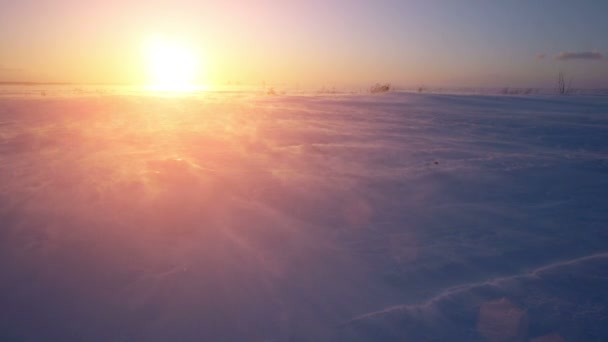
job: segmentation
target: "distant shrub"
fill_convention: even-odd
[[[507,95],[519,95],[523,94],[525,95],[529,95],[533,93],[538,93],[538,89],[528,88],[524,89],[518,88],[506,88],[502,89],[501,93]]]
[[[336,92],[336,91],[335,87],[327,88],[324,85],[321,90],[317,91],[318,94],[335,94]]]
[[[571,92],[572,88],[571,90],[572,79],[570,79],[566,84],[565,75],[562,71],[558,75],[557,88],[558,86],[557,90],[560,95],[565,95]]]
[[[392,88],[390,83],[383,84],[377,83],[370,88],[370,92],[373,93],[380,93],[389,92]]]
[[[517,95],[521,93],[522,92],[521,89],[513,88],[505,88],[502,90],[502,94],[509,95]]]
[[[274,89],[274,87],[273,87],[266,89],[266,95],[273,96],[281,95],[285,95],[287,93],[284,90],[280,91]]]

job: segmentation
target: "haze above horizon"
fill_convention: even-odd
[[[178,55],[167,49],[155,53],[162,58],[153,74],[162,76],[165,82],[188,79],[192,83],[213,85],[232,83],[246,84],[279,83],[294,85],[367,85],[377,82],[389,82],[403,86],[489,87],[518,86],[547,87],[554,83],[559,72],[567,73],[577,87],[608,87],[608,22],[604,17],[608,10],[608,2],[588,1],[525,1],[493,2],[477,0],[456,3],[451,1],[333,1],[281,2],[264,0],[250,1],[245,4],[235,1],[208,1],[203,4],[189,0],[167,1],[125,1],[26,0],[0,4],[0,82],[147,83],[151,79],[146,60],[156,59],[142,52],[147,41],[154,36],[166,37],[170,42],[179,42],[196,53]],[[184,61],[191,61],[192,67],[184,68]]]

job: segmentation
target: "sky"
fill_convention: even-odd
[[[455,87],[545,87],[554,85],[559,72],[564,72],[577,87],[608,87],[608,1],[600,0],[461,0],[338,0],[280,1],[258,0],[239,1],[221,0],[150,0],[146,1],[124,0],[23,0],[0,2],[0,81],[74,82],[79,83],[145,83],[148,78],[142,48],[150,37],[160,36],[183,42],[196,50],[200,64],[197,81],[204,84],[273,84],[325,86],[367,85],[377,82],[388,82],[400,86]]]

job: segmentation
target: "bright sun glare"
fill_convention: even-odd
[[[196,82],[200,71],[200,57],[196,51],[190,47],[178,41],[156,38],[148,41],[145,47],[145,55],[149,77],[149,85],[151,89],[158,91],[173,91],[177,92],[197,90]]]

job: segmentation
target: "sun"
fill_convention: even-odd
[[[193,48],[183,43],[176,40],[169,40],[161,38],[154,38],[145,43],[144,50],[148,75],[148,80],[150,88],[157,91],[173,91],[178,92],[195,90],[197,87],[197,82],[200,72],[200,56]]]

